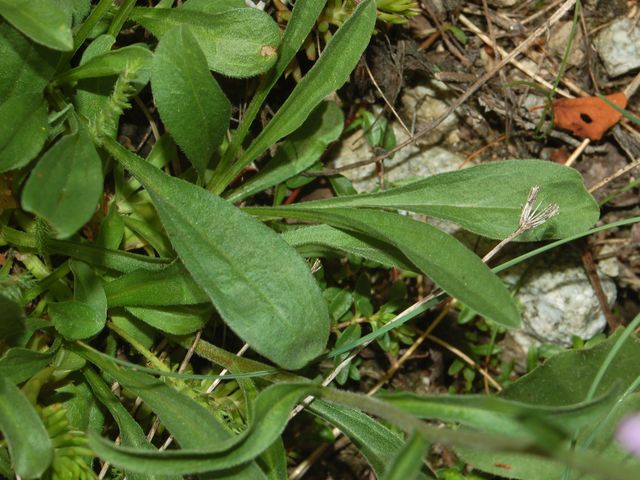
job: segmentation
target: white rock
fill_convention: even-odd
[[[525,351],[530,347],[542,343],[550,343],[570,347],[572,336],[577,336],[583,339],[589,339],[604,329],[606,320],[592,286],[579,260],[572,255],[563,257],[561,252],[546,257],[530,270],[526,272],[524,280],[516,295],[522,310],[523,328],[512,335]],[[610,306],[616,299],[616,288],[614,282],[600,273],[601,284]]]
[[[607,72],[612,78],[626,73],[636,68],[640,67],[640,28],[636,21],[627,18],[623,18],[614,22],[606,28],[601,31],[594,41],[596,49],[605,65]]]

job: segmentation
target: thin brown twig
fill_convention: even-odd
[[[365,69],[369,77],[375,88],[382,98],[383,100],[394,116],[408,135],[411,135],[411,132],[406,125],[399,115],[394,107],[387,98],[381,89],[378,83],[372,73],[366,61],[364,63]]]

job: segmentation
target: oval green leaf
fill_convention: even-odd
[[[174,177],[170,177],[127,150],[112,139],[105,139],[105,146],[143,185],[150,195],[175,250],[193,278],[209,297],[226,323],[255,350],[282,367],[290,369],[300,368],[321,353],[327,342],[329,331],[329,318],[326,305],[308,266],[300,256],[273,231],[224,200],[199,187]],[[258,252],[269,252],[265,256]]]
[[[46,152],[33,170],[25,185],[22,195],[22,205],[25,210],[39,215],[54,227],[57,238],[65,238],[71,236],[87,222],[95,212],[102,192],[103,181],[101,160],[86,132],[82,127],[74,134],[65,136]]]
[[[8,444],[14,470],[16,474],[25,479],[38,478],[49,466],[53,457],[53,450],[50,438],[41,420],[33,406],[24,394],[12,383],[6,378],[0,375],[0,428]]]
[[[229,126],[231,106],[223,92],[209,71],[206,60],[195,38],[185,26],[178,26],[163,36],[155,50],[152,67],[151,80],[153,95],[163,123],[174,139],[194,166],[202,178],[209,163]]]
[[[280,30],[274,20],[264,12],[251,8],[234,9],[215,14],[181,8],[175,9],[134,8],[130,17],[144,26],[160,39],[175,27],[182,25],[187,26],[194,35],[204,54],[211,70],[233,77],[248,77],[257,75],[266,71],[274,64],[277,58],[276,52],[281,40]]]

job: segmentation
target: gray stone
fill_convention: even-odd
[[[599,33],[594,42],[597,50],[601,58],[610,77],[615,77],[626,73],[636,68],[640,67],[640,27],[635,20],[623,18],[614,22]]]
[[[561,250],[539,260],[536,265],[524,273],[522,284],[517,292],[516,297],[521,307],[523,324],[522,329],[512,333],[514,339],[525,351],[532,346],[548,343],[570,347],[573,335],[588,340],[605,328],[606,320],[595,293],[579,259],[569,252]],[[611,306],[616,299],[616,288],[613,281],[600,273],[601,284],[608,301]],[[514,280],[513,273],[508,279]]]

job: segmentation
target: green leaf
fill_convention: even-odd
[[[487,432],[494,432],[521,437],[537,438],[522,428],[522,419],[528,417],[540,419],[551,423],[568,434],[572,434],[580,428],[590,424],[595,419],[607,412],[611,401],[617,392],[613,390],[593,401],[551,407],[525,401],[517,401],[478,395],[451,396],[447,395],[418,395],[407,392],[382,393],[377,396],[384,401],[420,418],[456,423]]]
[[[118,75],[126,69],[144,72],[148,67],[152,60],[152,53],[145,44],[134,44],[115,50],[93,56],[79,66],[65,72],[54,80],[59,84],[74,82],[82,79],[108,77]],[[107,40],[112,37],[107,35],[103,37]],[[147,74],[141,74],[141,76],[147,78]]]
[[[119,368],[109,361],[89,350],[76,348],[77,352],[96,365],[100,370],[109,374],[125,388],[143,400],[159,417],[162,423],[171,433],[182,448],[189,449],[216,449],[236,438],[217,419],[211,412],[194,400],[175,390],[163,382],[145,374]],[[222,478],[247,479],[263,479],[264,475],[253,462],[241,468],[230,469],[229,466],[221,468]],[[149,468],[136,461],[123,467],[134,472],[160,472],[164,475],[180,474],[177,468]],[[163,456],[169,453],[137,448],[135,450],[143,455]],[[105,445],[94,435],[90,440],[90,444]],[[202,472],[211,471],[205,467],[192,470]],[[101,456],[104,451],[94,450]]]
[[[69,339],[81,339],[88,338],[100,332],[104,326],[105,322],[96,311],[94,308],[87,304],[76,300],[71,300],[63,302],[49,304],[49,315],[55,328],[60,334]]]
[[[102,282],[87,264],[76,260],[70,260],[70,265],[71,269],[74,274],[74,299],[87,304],[93,308],[99,316],[106,321],[107,304],[107,300]]]
[[[537,408],[562,410],[587,398],[591,384],[601,366],[622,334],[621,328],[608,339],[589,349],[567,351],[557,354],[527,375],[507,387],[500,395],[506,399],[526,403]],[[611,440],[617,425],[624,415],[640,408],[640,395],[630,395],[623,403],[620,397],[604,405],[605,411],[598,410],[586,411],[576,438],[577,448],[582,449],[587,441],[592,449],[601,451],[608,458],[640,468],[640,460],[628,460],[628,455]],[[462,457],[482,471],[528,480],[542,480],[561,477],[566,468],[562,464],[523,453],[519,454],[498,451],[486,452],[458,449]],[[626,389],[637,384],[638,372],[628,366],[640,363],[640,340],[634,335],[625,342],[609,366],[609,371],[616,374],[605,375],[596,392],[600,396],[613,389]]]
[[[3,126],[0,130],[0,173],[22,167],[35,158],[43,147],[48,134],[47,109],[42,93],[27,93],[19,94],[10,97],[0,105],[0,122]]]
[[[282,138],[296,130],[302,124],[317,105],[328,95],[343,85],[356,65],[369,42],[375,24],[376,14],[376,6],[374,0],[363,0],[357,7],[353,13],[335,34],[311,69],[298,84],[268,124],[229,172],[224,172],[223,186],[226,186],[247,165]]]
[[[130,273],[139,269],[154,271],[163,269],[170,265],[173,259],[151,257],[144,255],[136,254],[119,250],[112,250],[87,244],[63,240],[47,239],[46,244],[47,251],[67,256],[81,260],[92,265],[125,273]]]
[[[73,40],[71,28],[71,15],[55,2],[48,0],[0,0],[0,14],[16,28],[36,42],[55,50],[68,51],[73,50]]]
[[[402,187],[387,190],[376,193],[337,197],[305,204],[304,208],[371,207],[406,210],[452,221],[473,232],[492,238],[503,239],[517,229],[522,208],[532,187],[541,186],[536,205],[540,203],[543,207],[552,203],[558,204],[560,213],[544,224],[518,237],[521,242],[570,236],[583,231],[592,226],[599,218],[599,209],[593,197],[586,191],[580,174],[572,169],[549,161],[531,160],[512,160],[485,164],[461,170],[435,175]]]
[[[50,363],[57,351],[57,348],[52,348],[46,352],[40,352],[33,350],[19,347],[15,347],[8,350],[4,356],[0,360],[0,376],[15,384],[23,382],[27,380],[45,367]]]
[[[38,478],[49,466],[53,457],[53,448],[47,432],[40,418],[26,396],[4,376],[0,376],[0,428],[8,444],[14,470],[16,474],[25,479]]]
[[[188,0],[184,2],[180,8],[213,14],[221,13],[230,10],[240,8],[248,8],[244,0]]]
[[[322,257],[339,251],[359,256],[379,263],[388,267],[397,267],[403,270],[416,272],[420,270],[414,265],[397,249],[377,239],[355,232],[351,232],[332,227],[328,225],[316,225],[303,227],[287,231],[282,234],[282,238],[293,247],[302,255],[308,257]]]
[[[8,296],[4,293],[0,291],[0,342],[6,342],[10,345],[17,340],[20,336],[26,332],[26,328],[24,311],[22,305],[15,299]]]
[[[200,305],[192,306],[188,305],[177,307],[156,307],[152,308],[144,307],[128,307],[126,310],[147,324],[159,330],[170,334],[179,335],[187,335],[203,328],[211,317],[214,309],[209,305]]]
[[[163,123],[172,136],[202,177],[209,163],[229,126],[231,106],[225,95],[209,71],[206,59],[193,35],[186,26],[178,26],[165,34],[159,42],[154,54],[151,78],[153,95]]]
[[[24,35],[4,21],[0,26],[0,98],[3,102],[12,96],[20,94],[41,94],[55,71],[57,57],[55,53],[28,40]]]
[[[419,476],[428,445],[419,433],[414,432],[406,444],[394,458],[387,468],[382,480],[414,480]]]
[[[106,139],[105,146],[144,186],[151,197],[174,248],[192,277],[207,294],[228,326],[255,350],[284,368],[295,369],[301,367],[320,354],[326,345],[329,332],[329,317],[319,289],[305,261],[274,232],[227,202],[201,188],[163,173],[110,139]],[[270,255],[255,255],[261,251],[267,251]]]
[[[322,155],[330,143],[338,139],[342,131],[344,120],[341,109],[333,102],[323,102],[312,112],[304,123],[282,143],[273,159],[259,172],[226,197],[229,201],[238,202],[254,194],[284,181],[310,168]]]
[[[134,8],[130,17],[145,27],[160,39],[172,29],[181,25],[187,26],[195,37],[206,58],[210,69],[231,77],[249,77],[265,72],[276,62],[276,51],[280,41],[280,31],[274,20],[264,12],[250,8],[234,9],[215,14],[182,8],[174,9]]]
[[[69,264],[74,275],[74,299],[70,301],[49,304],[49,314],[53,324],[57,331],[67,338],[72,339],[84,339],[95,335],[103,329],[106,322],[107,300],[104,289],[100,280],[89,266],[82,262],[71,260]]]
[[[54,227],[57,238],[65,238],[71,236],[87,222],[94,214],[102,193],[103,180],[101,160],[84,128],[80,128],[76,133],[65,136],[46,152],[33,170],[25,185],[22,195],[22,205],[25,210],[38,214]]]
[[[246,110],[238,127],[234,133],[232,140],[225,152],[223,157],[217,166],[211,181],[215,185],[216,181],[220,180],[220,173],[225,172],[235,158],[237,152],[244,140],[270,91],[289,65],[316,23],[317,19],[324,8],[327,0],[297,0],[295,4],[290,18],[287,23],[282,42],[279,49],[276,64],[263,77]],[[214,192],[221,192],[225,189],[217,187]],[[208,2],[209,6],[216,3]],[[197,4],[204,3],[199,0]]]
[[[407,259],[427,275],[446,292],[493,321],[508,328],[517,327],[520,323],[520,313],[510,293],[500,279],[472,252],[453,237],[432,226],[398,214],[375,210],[338,208],[309,208],[310,202],[295,208],[246,208],[251,213],[266,216],[281,216],[326,223],[341,228],[357,231],[376,238],[394,247],[405,255]]]
[[[105,289],[109,308],[121,306],[162,306],[191,305],[209,302],[209,297],[195,282],[181,263],[175,262],[161,270],[136,270],[106,284]]]
[[[127,410],[113,394],[101,378],[91,368],[84,368],[83,373],[84,377],[87,381],[96,397],[109,411],[118,425],[122,445],[127,446],[150,450],[155,450],[155,448],[146,438],[146,436],[142,429]],[[163,475],[156,475],[152,473],[143,473],[127,472],[127,477],[133,480],[171,480],[171,478]]]
[[[398,434],[377,421],[358,410],[330,403],[320,399],[316,399],[308,407],[311,411],[336,427],[351,439],[370,464],[379,477],[395,454],[402,447],[403,441]],[[195,353],[204,359],[226,368],[233,373],[248,373],[268,370],[269,366],[258,361],[236,356],[201,339],[196,345]],[[267,381],[276,382],[303,382],[308,379],[286,371],[275,371],[273,375],[265,377]],[[180,342],[185,348],[189,348],[193,340]]]

